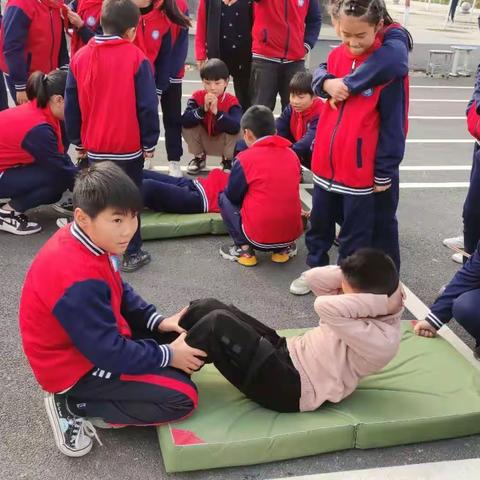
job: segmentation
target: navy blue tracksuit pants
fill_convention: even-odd
[[[478,143],[475,143],[473,155],[473,160],[470,178],[470,184],[463,208],[464,238],[465,251],[470,254],[474,252],[480,239],[480,147]]]
[[[30,209],[43,205],[53,204],[59,200],[65,190],[73,188],[74,177],[56,170],[50,170],[35,163],[8,169],[0,176],[0,198],[11,198],[10,205],[17,211],[22,213]]]
[[[182,141],[182,126],[181,119],[182,113],[181,109],[182,91],[182,82],[177,83],[171,83],[168,89],[162,93],[161,100],[161,105],[163,117],[163,122],[165,130],[165,137],[167,156],[168,161],[180,161],[183,154]]]
[[[204,207],[201,195],[199,191],[195,186],[193,181],[186,178],[177,178],[157,172],[149,170],[144,170],[143,177],[142,191],[144,206],[154,211],[173,213],[204,213]]]
[[[312,200],[312,208],[310,220],[311,227],[307,232],[305,238],[308,251],[307,264],[310,268],[329,265],[329,257],[328,253],[333,243],[335,236],[335,223],[342,218],[342,224],[339,239],[339,261],[347,257],[361,247],[371,247],[373,243],[374,219],[374,194],[362,195],[341,194],[327,191],[315,184]]]

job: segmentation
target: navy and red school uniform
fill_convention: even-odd
[[[480,209],[479,205],[480,199],[480,103],[480,65],[477,69],[475,85],[473,93],[467,107],[467,127],[469,132],[475,139],[469,189],[464,203],[463,210],[464,238],[465,251],[471,254],[476,250],[480,237]]]
[[[286,248],[302,234],[301,205],[298,186],[300,182],[301,169],[298,157],[291,149],[291,142],[277,135],[259,138],[254,144],[237,156],[234,162],[227,187],[220,195],[219,202],[222,217],[233,240],[236,245],[250,245],[256,249],[269,251]]]
[[[95,244],[76,224],[72,223],[56,232],[40,250],[28,271],[22,292],[19,317],[23,348],[37,381],[45,391],[56,393],[63,392],[68,389],[67,396],[75,413],[84,416],[97,416],[110,423],[129,424],[153,424],[180,418],[191,412],[197,403],[196,389],[186,374],[168,367],[173,355],[168,344],[160,344],[152,338],[163,318],[153,305],[147,303],[122,279],[118,271],[120,260]],[[69,268],[51,268],[68,262]],[[139,341],[135,336],[144,336]]]
[[[252,104],[263,104],[274,110],[277,93],[281,95],[282,111],[286,108],[289,102],[289,84],[294,74],[305,69],[304,62],[304,57],[315,46],[321,27],[321,13],[318,0],[286,0],[280,4],[277,0],[257,0],[254,4],[254,20],[252,34],[253,39],[252,48],[252,68],[251,83],[253,88],[252,97]]]
[[[298,156],[303,166],[310,169],[311,165],[312,146],[315,136],[319,118],[324,105],[322,100],[318,97],[314,97],[312,105],[303,112],[296,112],[291,105],[287,107],[276,121],[277,134],[287,139],[292,142],[292,149]]]
[[[193,93],[192,97],[188,100],[186,109],[182,116],[182,124],[184,128],[192,128],[202,124],[209,136],[216,136],[222,133],[226,133],[232,135],[238,134],[240,127],[240,122],[242,114],[242,109],[236,97],[225,91],[218,99],[218,111],[216,115],[209,111],[205,112],[204,107],[206,90],[199,90]]]
[[[73,188],[74,178],[77,170],[64,150],[60,121],[55,118],[48,107],[42,109],[37,106],[36,101],[32,101],[20,106],[6,110],[0,113],[0,194],[2,198],[11,198],[11,204],[14,209],[22,213],[29,209],[45,204],[50,204],[58,201],[64,191]]]
[[[3,81],[0,81],[0,112],[8,108],[8,100],[5,82]],[[0,80],[2,80],[4,76],[2,71],[0,71]],[[1,6],[0,7],[0,22],[2,21],[2,17]]]
[[[193,180],[185,178],[177,178],[157,172],[149,170],[144,170],[144,177],[142,188],[144,206],[154,211],[173,213],[219,213],[218,196],[225,188],[228,182],[229,174],[220,169],[214,169],[205,177],[199,177]]]
[[[154,152],[158,140],[159,132],[158,101],[153,73],[149,61],[140,49],[129,41],[116,36],[96,36],[83,48],[79,50],[72,60],[67,80],[65,100],[65,121],[68,136],[72,143],[86,151],[89,162],[114,161],[125,171],[140,188],[144,161],[144,152]],[[139,252],[141,241],[139,230],[129,245],[128,254]]]
[[[64,30],[68,22],[61,17],[66,8],[62,1],[48,0],[9,0],[3,18],[0,33],[0,68],[6,75],[7,82],[13,98],[16,99],[16,91],[25,91],[27,80],[32,72],[39,70],[46,74],[57,68],[67,68],[69,61],[66,39]]]
[[[82,47],[87,44],[90,39],[96,35],[101,35],[103,32],[100,22],[102,4],[102,0],[75,0],[68,6],[80,16],[84,23],[83,27],[79,29],[74,29],[71,39],[70,48],[71,58]]]
[[[353,95],[334,109],[327,102],[320,118],[321,128],[317,129],[312,159],[312,170],[315,185],[311,221],[312,226],[306,236],[306,242],[309,253],[306,263],[311,267],[327,265],[329,261],[328,253],[334,238],[336,220],[341,222],[339,259],[345,258],[359,248],[369,246],[376,246],[386,251],[399,267],[398,244],[398,228],[393,205],[382,206],[390,212],[390,222],[383,231],[384,238],[374,238],[376,207],[373,192],[374,185],[395,187],[398,183],[398,166],[403,157],[407,130],[408,100],[406,85],[409,79],[399,78],[387,84],[370,88],[357,95]],[[343,77],[357,68],[382,44],[378,37],[370,51],[360,56],[353,56],[344,44],[334,49],[328,57],[327,66],[328,72],[338,77]]]
[[[163,121],[165,132],[165,143],[168,161],[180,161],[183,154],[182,139],[182,103],[182,84],[185,73],[185,64],[188,51],[188,28],[179,26],[171,21],[170,27],[171,41],[170,69],[169,78],[169,87],[161,94],[161,105],[163,116]],[[186,0],[176,0],[178,8],[185,16],[189,17],[188,5]]]
[[[226,63],[233,80],[235,93],[244,111],[250,106],[250,81],[252,54],[253,0],[240,0],[228,7],[222,0],[200,0],[197,15],[197,26],[195,40],[195,56],[197,61],[205,60],[209,58],[219,58]]]

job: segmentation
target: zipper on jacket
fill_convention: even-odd
[[[50,18],[51,30],[52,38],[51,47],[50,61],[51,63],[50,70],[51,72],[54,68],[53,67],[54,62],[53,61],[54,47],[55,37],[54,30],[53,15],[51,7],[49,10]]]
[[[284,6],[285,20],[287,27],[286,43],[285,46],[284,58],[287,59],[288,52],[289,48],[290,32],[290,26],[288,22],[288,1],[290,0],[284,0]]]
[[[329,158],[331,170],[331,177],[330,181],[329,190],[331,190],[333,184],[334,176],[333,153],[333,146],[336,135],[338,128],[343,116],[345,105],[345,101],[341,104],[339,115],[336,122],[332,135],[329,146]],[[355,70],[356,60],[353,60],[351,71],[352,72]]]

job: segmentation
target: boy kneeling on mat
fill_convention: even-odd
[[[40,250],[27,273],[20,302],[20,328],[24,350],[37,380],[46,392],[45,405],[57,446],[66,456],[79,457],[90,452],[96,434],[94,426],[108,428],[112,426],[151,425],[177,420],[189,415],[197,406],[197,391],[190,378],[191,373],[203,365],[203,352],[186,345],[183,330],[178,324],[182,312],[167,318],[158,313],[154,305],[147,303],[119,276],[119,255],[123,254],[138,227],[137,214],[142,207],[140,193],[133,181],[117,166],[110,162],[102,162],[82,171],[77,178],[73,193],[74,221],[57,231]]]
[[[400,323],[403,307],[403,296],[395,266],[391,259],[381,251],[372,249],[361,249],[344,260],[341,266],[317,267],[306,272],[307,282],[317,296],[314,307],[321,324],[302,335],[286,339],[280,336],[272,329],[233,306],[211,299],[193,301],[179,323],[188,331],[186,343],[207,353],[206,363],[213,363],[226,379],[251,399],[266,408],[282,412],[313,411],[327,401],[337,403],[355,391],[361,378],[379,371],[389,363],[398,350],[401,338]]]

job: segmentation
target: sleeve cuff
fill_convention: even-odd
[[[78,151],[83,151],[85,150],[83,146],[84,145],[79,144],[81,145],[75,145],[75,150]]]
[[[18,91],[25,91],[26,89],[26,83],[15,83],[15,90]]]
[[[437,330],[439,330],[444,324],[439,318],[430,311],[426,317],[426,321]]]
[[[59,69],[64,71],[68,71],[69,69],[69,64],[65,64],[61,66],[60,65]]]
[[[156,90],[157,95],[161,96],[163,92],[163,90],[157,89]]]
[[[166,344],[161,344],[159,345],[158,345],[160,350],[161,350],[163,357],[163,358],[160,364],[160,368],[164,368],[168,366],[170,364],[172,357],[172,352],[170,347]]]
[[[194,117],[200,120],[203,120],[204,118],[205,113],[203,109],[204,108],[199,107],[193,111]]]
[[[379,177],[375,176],[374,179],[375,186],[376,185],[381,186],[385,186],[391,184],[391,178],[387,177]]]
[[[147,329],[153,332],[154,331],[156,330],[165,317],[164,317],[156,312],[154,312],[149,318],[147,322]]]
[[[219,121],[224,117],[224,112],[222,112],[218,111],[217,113],[216,120]]]
[[[142,148],[144,152],[148,152],[149,153],[155,151],[156,146],[149,147],[143,146]]]
[[[305,49],[307,54],[311,52],[310,51],[312,50],[312,48],[309,44],[305,42],[304,45]]]

